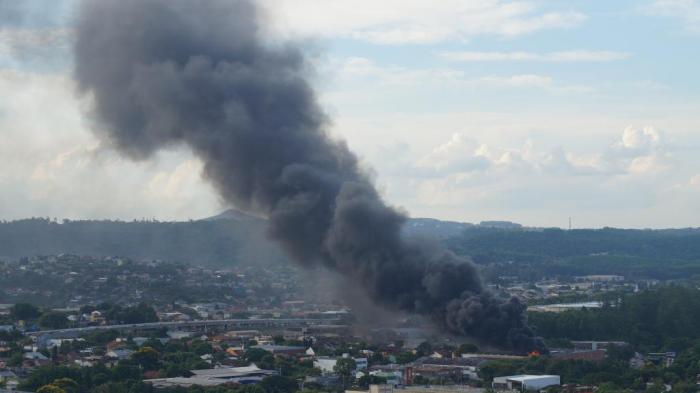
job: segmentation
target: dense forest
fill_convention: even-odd
[[[536,329],[538,334],[549,339],[586,340],[618,340],[627,341],[637,348],[651,350],[681,351],[700,341],[700,290],[694,287],[664,286],[659,288],[632,294],[618,295],[611,293],[601,309],[572,310],[560,313],[530,313],[529,318],[530,322]]]
[[[527,229],[503,230],[476,227],[464,230],[460,235],[445,240],[446,244],[458,254],[471,256],[474,261],[489,268],[485,269],[488,276],[495,277],[504,275],[515,276],[528,280],[552,276],[569,277],[593,274],[616,274],[634,278],[679,279],[700,275],[700,229],[636,230],[607,228],[596,230]]]

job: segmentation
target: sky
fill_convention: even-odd
[[[530,226],[568,226],[569,216],[576,228],[621,227],[637,228],[700,227],[700,80],[697,69],[700,62],[700,0],[523,0],[519,1],[477,0],[258,0],[265,11],[261,17],[270,40],[303,42],[317,71],[313,82],[323,106],[332,118],[331,135],[346,140],[372,174],[386,201],[416,217],[430,217],[457,221],[510,220]],[[29,217],[185,220],[211,216],[227,208],[201,176],[201,164],[188,150],[176,149],[162,153],[152,160],[135,163],[119,156],[92,136],[88,97],[78,97],[71,79],[74,1],[0,0],[0,219],[11,220]]]

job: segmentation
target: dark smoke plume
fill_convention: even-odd
[[[204,174],[226,201],[239,208],[266,216],[269,220],[269,232],[301,265],[322,265],[344,275],[366,291],[382,307],[427,315],[448,332],[475,337],[490,344],[524,351],[540,347],[526,323],[523,305],[516,300],[501,301],[485,289],[473,264],[441,248],[404,240],[400,232],[406,218],[402,213],[386,205],[346,144],[328,137],[328,121],[309,83],[309,67],[299,46],[273,44],[262,40],[255,3],[245,0],[94,0],[81,3],[78,16],[75,77],[82,92],[93,95],[97,133],[120,151],[136,159],[145,159],[159,149],[185,144],[205,163]]]

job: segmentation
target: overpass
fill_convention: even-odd
[[[343,326],[336,324],[340,321],[336,319],[303,319],[238,319],[204,320],[169,322],[159,322],[132,324],[110,325],[93,326],[29,332],[24,333],[27,335],[37,337],[57,338],[64,337],[74,337],[89,333],[100,331],[115,330],[123,332],[132,331],[143,331],[164,329],[173,330],[206,330],[213,328],[226,330],[241,329],[296,329],[312,327],[327,327],[331,328]]]

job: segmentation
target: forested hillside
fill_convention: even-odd
[[[661,279],[684,278],[694,275],[700,275],[700,229],[642,230],[617,229],[583,230],[539,229],[502,230],[476,227],[465,230],[462,234],[445,240],[449,247],[458,254],[471,256],[474,261],[488,267],[485,271],[493,276],[506,275],[527,278],[550,276],[572,276],[594,274],[617,274],[640,278],[656,278]]]
[[[551,276],[566,277],[593,274],[619,274],[631,277],[667,279],[692,277],[700,274],[700,229],[648,230],[605,229],[595,230],[528,229],[515,226],[506,229],[462,223],[419,218],[409,220],[405,230],[406,235],[432,236],[442,241],[457,254],[468,256],[483,267],[485,276],[493,280],[500,276],[518,276],[524,280]],[[119,221],[65,221],[61,223],[45,219],[31,219],[0,223],[0,258],[15,259],[23,256],[67,253],[97,256],[121,256],[137,259],[154,259],[212,266],[239,264],[275,263],[287,260],[279,246],[265,237],[265,220],[234,211],[230,211],[209,219],[187,222]]]
[[[0,224],[0,258],[13,259],[25,256],[67,253],[79,255],[106,256],[122,256],[139,260],[149,260],[154,259],[208,266],[224,266],[232,264],[275,263],[284,258],[278,246],[265,238],[265,221],[257,219],[245,220],[223,219],[182,222],[151,222],[89,221],[68,221],[60,223],[44,219],[29,219]]]

